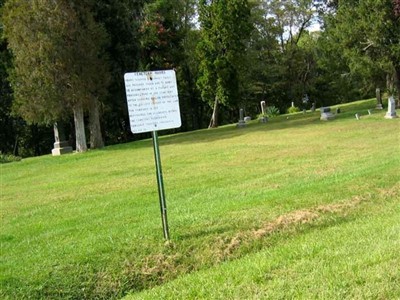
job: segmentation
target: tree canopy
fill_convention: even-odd
[[[77,146],[78,151],[86,151],[86,140],[83,122],[83,110],[87,107],[92,107],[91,113],[97,109],[93,105],[107,92],[108,78],[107,64],[102,58],[102,48],[107,38],[106,34],[102,26],[95,21],[90,9],[91,4],[87,1],[29,1],[10,0],[5,4],[4,15],[5,35],[14,56],[14,68],[11,74],[11,81],[14,93],[14,110],[28,122],[47,124],[66,118],[69,111],[73,111],[74,115]],[[101,133],[98,129],[95,134]],[[96,118],[93,122],[99,122]]]
[[[218,102],[228,106],[238,102],[240,96],[239,87],[239,74],[244,53],[246,49],[246,38],[248,38],[251,29],[250,18],[250,8],[247,0],[222,0],[210,1],[202,0],[199,4],[199,18],[202,30],[201,35],[202,39],[198,46],[200,58],[198,85],[201,91],[202,100],[214,105],[214,110],[209,127],[214,127],[218,126],[217,116],[218,114]]]
[[[144,138],[146,134],[133,136],[130,132],[122,75],[126,72],[175,68],[177,74],[182,120],[182,131],[216,126],[237,121],[239,108],[243,108],[248,116],[260,114],[260,100],[285,112],[292,102],[297,106],[305,108],[313,102],[321,106],[373,96],[377,87],[398,97],[400,86],[400,0],[329,1],[325,0],[171,0],[71,1],[63,0],[1,1],[1,97],[0,120],[4,125],[0,136],[5,140],[2,152],[40,153],[49,153],[51,137],[43,143],[32,132],[43,129],[43,133],[48,132],[54,122],[64,119],[70,142],[75,141],[77,151],[85,151],[87,142],[92,148],[101,147],[104,141],[109,144]],[[35,151],[23,151],[29,148],[27,140],[35,141]],[[301,102],[305,94],[309,97],[310,103]]]

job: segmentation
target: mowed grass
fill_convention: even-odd
[[[244,298],[297,298],[322,298],[341,295],[358,298],[395,298],[399,294],[400,184],[400,119],[384,120],[384,111],[373,110],[372,116],[366,112],[375,106],[374,100],[341,105],[342,113],[332,122],[319,121],[319,112],[278,117],[265,124],[253,122],[241,130],[231,125],[215,129],[161,137],[160,144],[170,228],[171,242],[163,242],[152,145],[150,140],[108,147],[103,150],[57,157],[46,156],[27,159],[16,163],[1,165],[1,265],[0,274],[2,298],[105,298],[120,298],[130,292],[130,297],[167,298]],[[361,121],[354,118],[355,112],[361,113]]]
[[[399,202],[389,198],[381,199],[380,203],[366,204],[361,213],[344,217],[335,217],[300,228],[296,233],[279,233],[269,239],[269,245],[257,252],[249,254],[237,260],[181,277],[162,286],[139,293],[126,296],[125,300],[142,299],[400,299],[400,221],[400,209]]]

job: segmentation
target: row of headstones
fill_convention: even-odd
[[[388,110],[385,116],[386,119],[393,119],[398,117],[395,108],[395,100],[392,95],[388,100]],[[335,119],[335,115],[331,111],[331,107],[320,107],[321,114],[320,119],[326,121]],[[241,128],[246,126],[247,121],[252,119],[249,117],[244,117],[244,110],[240,108],[239,115],[239,121],[237,127]],[[258,120],[262,123],[266,123],[268,121],[268,117],[266,117],[266,101],[261,101],[261,105],[262,117]],[[376,96],[377,102],[376,109],[383,110],[383,104],[380,90],[378,87],[376,90]],[[311,108],[311,111],[314,112],[316,108],[316,105],[314,101]],[[358,121],[361,118],[358,113],[354,115]],[[336,114],[340,113],[340,108],[336,108]],[[368,110],[369,115],[371,115],[371,110]],[[292,107],[294,104],[292,102]]]
[[[313,102],[311,108],[310,107],[311,112],[315,112],[316,108],[316,104],[317,103]],[[291,102],[291,107],[295,107],[295,106],[294,102]],[[303,109],[303,113],[306,113],[306,109]],[[305,101],[304,103],[306,103]]]
[[[52,149],[52,155],[55,156],[63,154],[72,152],[72,148],[65,139],[65,136],[62,129],[62,124],[60,127],[56,122],[54,125],[55,142],[54,145],[54,149]],[[391,96],[388,101],[388,110],[385,116],[386,119],[393,119],[398,117],[396,113],[395,106],[395,101],[393,96]],[[320,120],[331,120],[335,118],[335,116],[331,111],[331,107],[320,107],[321,115]],[[240,108],[240,118],[237,127],[241,128],[246,126],[247,121],[252,119],[249,117],[244,117],[244,110]],[[266,102],[261,100],[261,105],[262,117],[260,118],[260,122],[265,123],[268,121],[268,117],[266,115]],[[377,102],[376,109],[383,109],[383,105],[382,100],[380,89],[376,89],[376,94]],[[316,106],[315,101],[312,105],[311,110],[314,113]],[[339,108],[335,110],[337,114],[341,112]],[[360,116],[357,114],[354,116],[359,120]],[[294,105],[292,102],[292,106]],[[371,114],[369,110],[369,114]]]

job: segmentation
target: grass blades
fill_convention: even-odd
[[[265,124],[253,122],[243,129],[237,129],[234,124],[219,128],[161,137],[160,144],[171,238],[170,244],[163,241],[152,145],[150,140],[107,147],[101,150],[58,157],[44,156],[0,165],[1,231],[0,294],[2,298],[93,298],[114,299],[145,290],[197,271],[206,272],[269,249],[271,245],[279,251],[279,245],[288,238],[293,239],[314,223],[321,224],[321,229],[349,224],[352,219],[357,222],[357,211],[371,205],[371,212],[380,207],[377,203],[386,197],[395,205],[399,205],[399,195],[395,192],[400,176],[400,152],[399,119],[387,120],[383,118],[385,112],[375,110],[368,116],[367,109],[375,106],[375,101],[367,100],[340,106],[342,111],[333,122],[319,121],[319,112],[276,117]],[[342,221],[347,211],[340,206],[356,211],[349,221]],[[277,221],[279,226],[273,231],[255,235]],[[304,211],[306,223],[291,214]],[[283,215],[290,221],[288,226],[278,222]],[[318,235],[319,229],[313,229],[306,236]],[[356,111],[362,116],[358,122],[354,117]],[[357,286],[351,285],[346,290],[355,291]],[[390,286],[390,281],[382,279],[383,284]],[[368,219],[368,210],[363,218]]]

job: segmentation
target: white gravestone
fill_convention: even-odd
[[[247,122],[251,121],[251,117],[250,116],[246,116],[245,118],[244,116],[244,120],[247,124]]]
[[[52,150],[52,154],[53,156],[57,156],[69,153],[72,153],[73,149],[72,148],[66,140],[65,142],[65,137],[63,129],[63,126],[61,122],[58,123],[56,122],[53,127],[55,139],[54,147]]]
[[[268,121],[268,117],[266,115],[266,103],[265,101],[261,101],[261,109],[262,115],[259,120],[262,123],[266,123]]]
[[[386,119],[391,119],[398,118],[397,113],[396,115],[395,104],[395,100],[393,96],[391,96],[388,100],[388,110],[385,116]]]
[[[127,73],[124,76],[130,122],[132,133],[139,133],[163,130],[181,127],[181,122],[178,93],[177,88],[175,70],[164,70],[162,71],[155,71]]]

